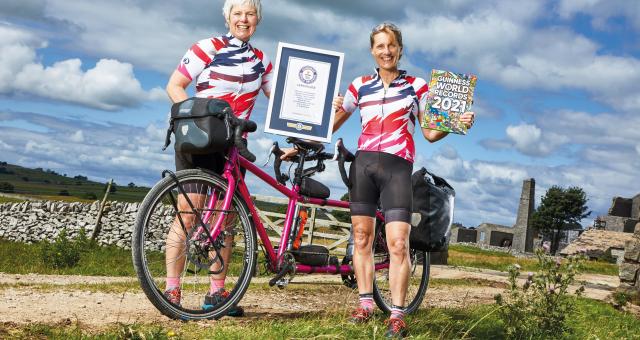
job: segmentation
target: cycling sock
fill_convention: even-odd
[[[226,279],[215,279],[212,277],[210,277],[210,288],[209,293],[212,294],[213,294],[221,290],[224,290],[225,280]]]
[[[405,314],[404,309],[404,307],[400,306],[392,305],[390,318],[394,318],[403,319]]]
[[[373,310],[373,302],[374,304],[373,298],[373,294],[371,293],[366,293],[364,294],[360,294],[359,297],[360,307],[367,310]]]
[[[166,280],[166,290],[170,290],[175,288],[179,288],[180,286],[180,277],[167,277]]]

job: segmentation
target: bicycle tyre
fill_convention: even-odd
[[[255,270],[257,259],[257,248],[255,228],[245,203],[238,193],[234,194],[230,211],[235,211],[238,216],[232,231],[234,245],[232,259],[237,259],[241,267],[237,272],[237,277],[232,284],[228,273],[227,282],[229,295],[220,303],[211,309],[198,308],[196,302],[204,296],[204,288],[208,289],[208,267],[204,274],[207,278],[196,277],[199,273],[194,270],[194,277],[186,277],[187,269],[182,271],[182,299],[179,305],[171,303],[165,296],[161,287],[166,276],[166,269],[163,265],[165,259],[159,264],[157,251],[152,248],[159,243],[165,243],[165,248],[161,252],[163,257],[167,246],[167,234],[174,217],[167,210],[176,212],[172,205],[168,208],[164,199],[178,191],[174,180],[171,176],[167,176],[157,183],[149,192],[139,207],[132,236],[132,254],[133,262],[141,287],[152,304],[164,315],[172,319],[187,320],[216,319],[225,315],[227,311],[238,303],[245,293]],[[207,186],[209,190],[227,193],[227,181],[216,174],[197,169],[176,171],[175,176],[181,184],[194,184]],[[189,284],[193,292],[190,305],[185,302],[185,289]],[[188,269],[194,263],[189,258],[184,265]],[[185,248],[185,258],[188,258],[188,245]],[[158,232],[156,224],[160,226],[162,233]],[[188,238],[186,236],[183,241],[188,244]],[[241,257],[236,257],[235,253],[241,253]],[[242,235],[238,238],[238,232]],[[237,239],[244,243],[238,243]]]
[[[405,314],[411,314],[419,308],[426,294],[428,287],[430,272],[430,257],[428,252],[414,250],[410,248],[410,253],[412,266],[409,281],[409,285],[406,298]],[[373,296],[377,306],[385,313],[390,314],[392,305],[390,290],[389,291],[388,269],[383,269],[374,272]],[[389,261],[389,254],[386,245],[383,221],[377,220],[373,246],[374,250],[374,260],[375,264],[383,263]]]

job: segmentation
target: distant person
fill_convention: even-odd
[[[266,54],[248,43],[261,19],[261,0],[225,0],[222,10],[229,32],[224,35],[200,40],[188,50],[171,76],[166,87],[167,92],[173,104],[189,98],[185,90],[192,81],[196,80],[196,97],[221,99],[228,102],[236,116],[243,119],[249,119],[257,97],[261,90],[269,98],[271,89],[272,65]],[[181,277],[185,264],[185,234],[176,218],[167,236],[166,259],[167,278],[165,295],[173,304],[180,305],[181,295]],[[210,274],[210,290],[204,297],[203,309],[212,308],[226,298],[228,294],[224,287],[231,251],[232,235],[225,239],[225,246],[220,250],[225,268],[220,274]],[[176,153],[175,158],[176,170],[204,168],[221,174],[225,163],[224,154],[218,153],[201,155]],[[195,206],[203,206],[206,197],[193,188],[187,190],[189,197]],[[229,310],[228,315],[235,316],[244,315],[241,307],[235,306]],[[178,205],[181,210],[190,209],[184,197],[179,197]],[[194,223],[194,217],[186,214],[182,218],[190,229]]]

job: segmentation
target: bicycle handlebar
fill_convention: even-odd
[[[338,161],[339,169],[342,179],[346,186],[350,187],[349,182],[344,165],[345,162],[352,162],[356,157],[348,150],[344,146],[342,138],[339,138],[335,144],[334,154],[320,151],[304,155],[304,161],[317,161],[331,160]],[[288,179],[289,181],[289,175],[281,173],[281,169],[282,159],[280,158],[284,153],[279,147],[278,142],[274,142],[270,151],[275,157],[273,166],[277,181],[285,186]],[[317,166],[304,170],[303,174],[305,177],[317,172],[323,171],[324,167],[319,163]],[[300,162],[300,158],[298,155],[291,157],[290,161],[295,162]]]
[[[279,147],[277,140],[273,145],[271,149],[271,153],[273,153],[275,157],[274,164],[273,163],[274,168],[274,172],[276,176],[276,180],[283,185],[286,185],[286,182],[289,178],[289,176],[285,174],[283,175],[281,172],[281,167],[282,159],[280,158],[284,153]]]
[[[344,164],[346,162],[352,162],[356,157],[348,150],[344,146],[342,138],[339,138],[336,143],[335,149],[336,151],[334,157],[338,162],[340,175],[345,185],[350,189],[351,187],[348,176],[347,176]]]
[[[225,120],[229,126],[233,128],[234,144],[237,148],[240,155],[252,163],[256,160],[256,156],[251,152],[248,149],[241,135],[245,132],[253,132],[257,130],[257,124],[250,120],[246,120],[237,118],[233,113],[231,109],[227,107],[222,111],[225,116]]]

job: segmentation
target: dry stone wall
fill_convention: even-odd
[[[0,204],[0,238],[15,241],[30,243],[46,240],[52,240],[56,238],[60,231],[66,228],[69,237],[75,237],[82,227],[90,236],[95,225],[99,207],[99,202],[87,203],[51,201],[27,201],[19,203],[8,203]],[[97,240],[100,245],[114,245],[129,249],[131,241],[131,235],[139,203],[126,203],[113,201],[106,204],[101,221],[101,231]]]
[[[640,292],[640,222],[636,224],[634,234],[632,239],[626,242],[624,258],[624,262],[621,264],[619,273],[621,284],[621,288],[628,290],[634,290]]]

